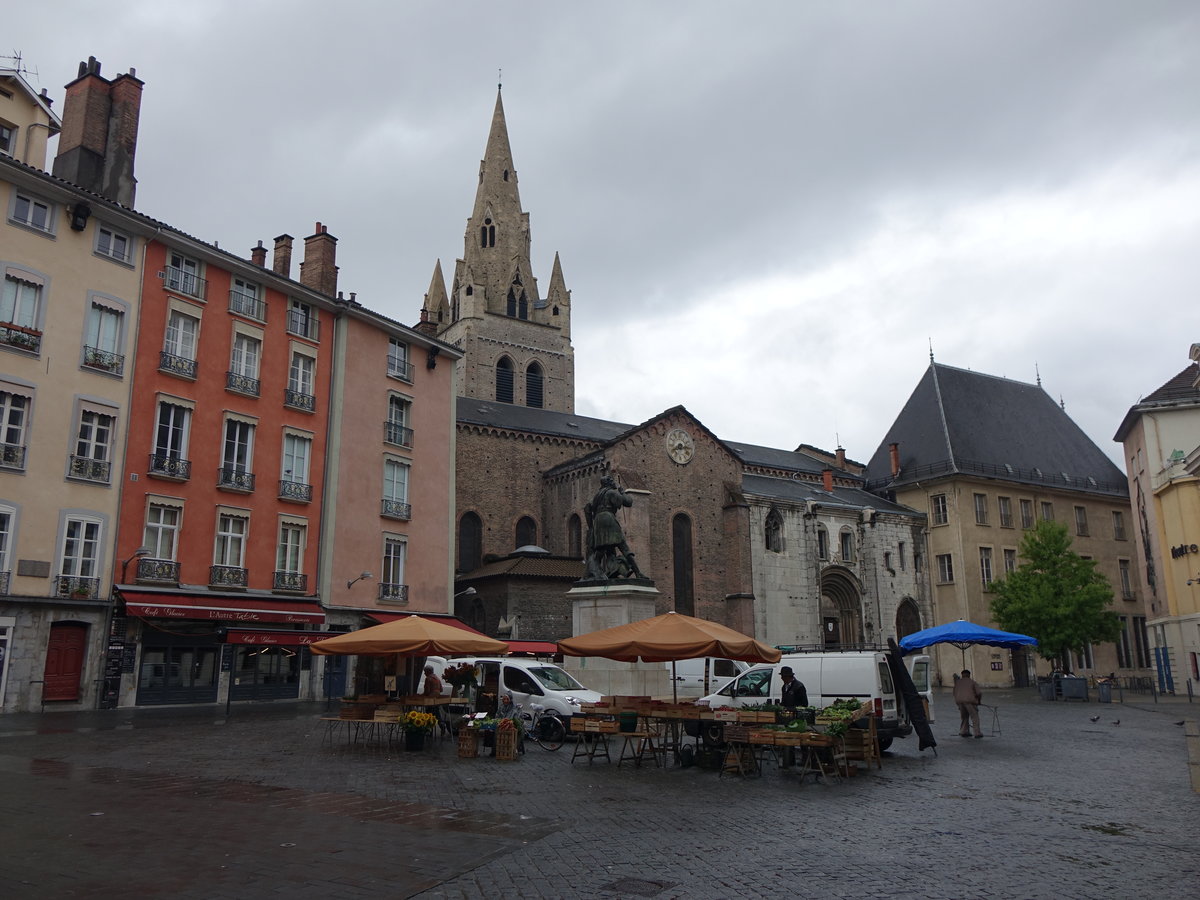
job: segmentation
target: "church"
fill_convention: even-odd
[[[552,641],[571,636],[571,605],[564,595],[584,574],[585,507],[606,474],[634,501],[620,513],[621,527],[639,568],[659,590],[659,613],[671,610],[716,621],[770,644],[791,647],[843,647],[878,644],[933,624],[923,567],[924,514],[867,492],[861,467],[840,448],[831,453],[803,443],[791,451],[741,443],[715,434],[681,405],[639,423],[614,422],[576,415],[570,293],[556,253],[544,295],[532,271],[530,215],[522,209],[502,99],[498,93],[460,259],[448,287],[437,262],[416,329],[462,350],[456,418],[456,615],[490,635],[518,641]]]

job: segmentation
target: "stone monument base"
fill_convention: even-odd
[[[573,605],[573,637],[657,616],[656,604],[660,594],[651,581],[639,579],[635,581],[615,581],[604,583],[577,583],[566,595]],[[668,664],[619,661],[600,657],[581,657],[565,656],[563,667],[587,688],[605,695],[630,695],[669,699],[672,695]]]

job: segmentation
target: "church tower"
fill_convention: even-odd
[[[521,207],[501,96],[499,90],[481,169],[474,206],[466,227],[464,255],[457,259],[451,289],[447,293],[439,260],[421,311],[422,330],[434,331],[437,337],[462,349],[460,394],[467,397],[563,412],[574,412],[574,360],[570,337],[570,292],[566,288],[559,257],[555,254],[548,292],[543,298],[531,268],[529,216]]]

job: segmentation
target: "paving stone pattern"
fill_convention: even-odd
[[[0,882],[5,897],[168,897],[675,898],[842,897],[936,898],[1192,898],[1200,873],[1194,843],[1200,800],[1190,787],[1184,730],[1173,722],[1200,716],[1200,705],[1140,702],[1108,705],[1039,701],[1031,691],[989,692],[986,701],[999,705],[1002,733],[979,740],[957,738],[957,716],[947,692],[936,699],[938,754],[917,752],[915,738],[897,742],[879,769],[838,783],[817,783],[771,767],[759,778],[732,778],[696,768],[571,763],[571,744],[552,754],[533,745],[517,762],[458,758],[453,741],[436,741],[424,752],[325,741],[321,707],[295,704],[225,710],[120,710],[81,714],[16,715],[0,718]]]

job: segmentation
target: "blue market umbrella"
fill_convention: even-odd
[[[969,646],[980,644],[1011,649],[1021,646],[1038,644],[1036,639],[1026,635],[998,630],[960,619],[953,622],[925,629],[906,636],[899,641],[899,645],[904,655],[934,644],[949,643],[961,649],[965,666],[965,649]]]

